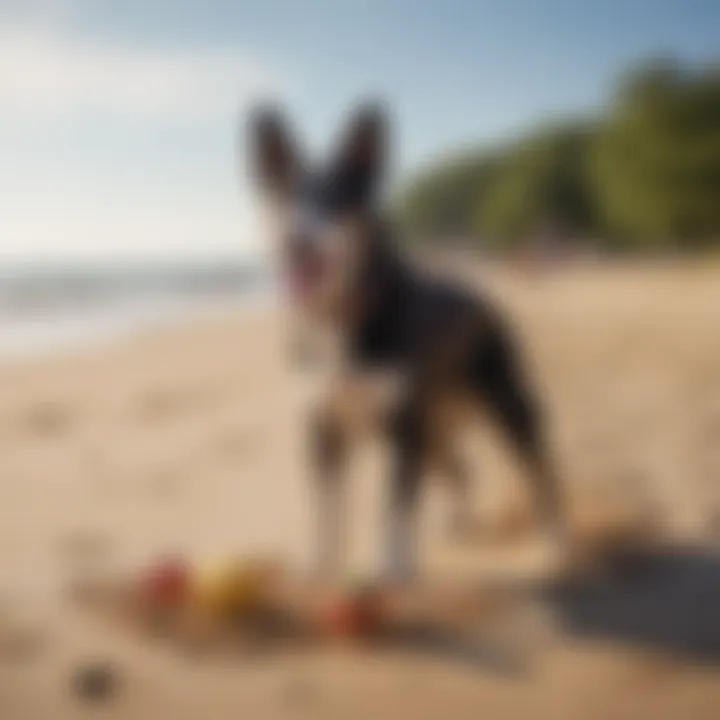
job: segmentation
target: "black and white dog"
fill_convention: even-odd
[[[357,110],[345,138],[331,161],[321,168],[310,169],[297,149],[280,112],[265,106],[251,115],[249,145],[253,174],[267,202],[274,223],[283,272],[296,311],[334,330],[343,341],[344,359],[313,413],[312,450],[319,505],[319,569],[332,572],[341,558],[344,520],[342,513],[343,470],[350,445],[362,430],[378,430],[390,445],[392,462],[388,536],[387,569],[392,580],[407,581],[416,574],[416,519],[422,478],[430,462],[441,469],[458,495],[455,523],[460,529],[469,517],[468,477],[457,447],[458,431],[480,408],[499,422],[525,465],[544,522],[556,538],[564,524],[558,484],[544,443],[539,408],[520,367],[515,345],[503,316],[486,300],[449,283],[431,278],[403,255],[381,211],[380,192],[386,162],[388,135],[386,114],[380,104],[366,104]]]

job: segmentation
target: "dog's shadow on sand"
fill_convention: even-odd
[[[559,642],[568,639],[590,642],[611,642],[617,646],[669,656],[681,661],[708,666],[720,666],[720,548],[707,545],[673,546],[632,552],[615,559],[602,576],[591,581],[551,581],[529,586],[520,582],[517,594],[531,604],[538,604],[553,614],[555,631],[549,636]],[[399,646],[412,651],[473,666],[480,670],[510,677],[522,676],[531,671],[537,656],[520,648],[481,636],[475,640],[419,632],[400,639]]]
[[[598,583],[555,585],[542,591],[543,599],[554,609],[562,631],[574,638],[593,640],[610,640],[646,650],[662,652],[690,661],[716,665],[720,664],[720,550],[707,546],[682,547],[677,546],[644,553],[628,559],[625,564]]]

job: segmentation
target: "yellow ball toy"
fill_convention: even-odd
[[[240,617],[261,607],[266,598],[272,574],[267,564],[262,562],[236,559],[217,564],[201,571],[193,584],[193,601],[197,609],[208,617],[219,618]]]

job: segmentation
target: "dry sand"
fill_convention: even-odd
[[[311,507],[302,448],[303,412],[299,382],[285,367],[283,320],[276,311],[253,309],[182,327],[126,339],[76,355],[0,365],[0,700],[0,718],[10,720],[81,718],[91,712],[70,693],[71,672],[83,658],[104,657],[117,666],[122,683],[117,699],[101,709],[106,716],[137,719],[318,717],[337,718],[399,717],[696,718],[717,717],[720,700],[720,566],[712,550],[720,526],[720,271],[673,268],[574,269],[535,279],[497,273],[487,278],[514,317],[528,349],[532,370],[548,401],[556,451],[580,524],[612,513],[641,514],[650,507],[662,517],[666,534],[686,548],[663,560],[654,575],[609,582],[547,601],[558,622],[539,637],[523,673],[501,673],[492,661],[473,665],[445,656],[360,655],[336,652],[251,662],[239,658],[198,662],[109,630],[76,611],[63,599],[62,586],[83,553],[100,553],[109,567],[133,565],[166,550],[181,551],[201,561],[235,552],[272,549],[304,563],[310,545]],[[470,439],[477,468],[477,504],[489,530],[471,548],[457,549],[442,534],[446,498],[436,486],[428,491],[424,540],[427,571],[470,574],[512,565],[532,543],[515,538],[526,527],[523,482],[490,429]],[[369,448],[353,468],[352,567],[370,569],[379,551],[382,455]],[[535,637],[517,615],[489,619],[486,631],[506,643]],[[21,616],[38,635],[39,647],[10,647]]]

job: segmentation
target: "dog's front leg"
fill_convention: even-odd
[[[311,439],[313,474],[313,482],[316,490],[317,530],[314,569],[317,575],[326,579],[338,570],[344,553],[345,497],[345,482],[344,473],[347,450],[347,440],[342,428],[330,412],[318,411],[311,427]]]
[[[394,583],[404,584],[413,580],[417,572],[417,545],[419,498],[425,448],[424,434],[426,429],[423,416],[418,406],[413,403],[407,403],[397,412],[391,424],[390,433],[393,466],[391,472],[390,494],[387,521],[387,544],[385,560],[385,572],[389,580]]]

